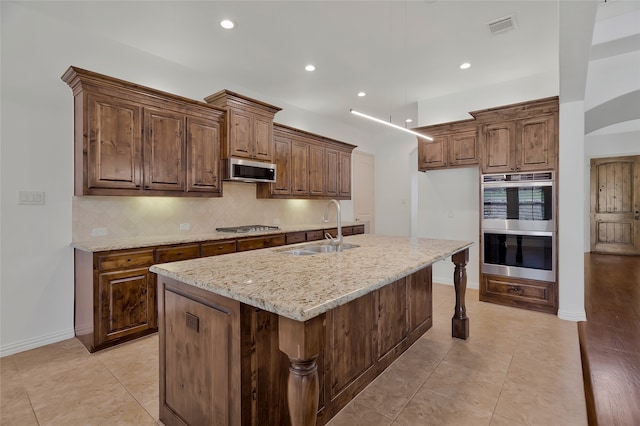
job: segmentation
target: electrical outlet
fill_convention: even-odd
[[[45,205],[45,193],[42,191],[18,191],[18,205]]]
[[[107,233],[107,228],[92,228],[92,235],[93,237],[106,236],[108,232]]]
[[[189,231],[190,229],[190,224],[188,223],[181,223],[179,226],[179,230],[182,231]]]

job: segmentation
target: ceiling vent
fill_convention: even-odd
[[[492,21],[487,24],[491,33],[496,34],[502,33],[516,28],[515,15],[505,17]]]

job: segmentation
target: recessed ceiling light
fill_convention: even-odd
[[[410,118],[408,118],[404,121],[407,123],[411,123],[413,120]]]
[[[235,22],[231,20],[227,19],[225,19],[220,22],[220,26],[225,29],[231,29],[235,27]]]
[[[366,93],[362,91],[358,92],[357,95],[358,97],[362,97],[366,96]]]
[[[460,65],[460,69],[466,69],[470,68],[471,64],[467,62],[465,62]]]
[[[316,67],[314,65],[310,64],[309,64],[305,66],[305,70],[308,71],[315,71]]]

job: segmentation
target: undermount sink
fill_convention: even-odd
[[[326,253],[339,252],[350,249],[355,248],[360,246],[353,244],[347,244],[343,243],[343,244],[336,246],[337,245],[323,244],[311,245],[283,251],[282,253],[296,256],[311,255],[321,253]]]

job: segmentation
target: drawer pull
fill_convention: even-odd
[[[521,288],[516,286],[511,286],[508,291],[510,292],[517,293],[521,292]]]
[[[183,252],[177,252],[178,257],[179,256],[182,256]]]
[[[131,260],[133,259],[129,258],[128,257],[127,262],[131,262]]]

